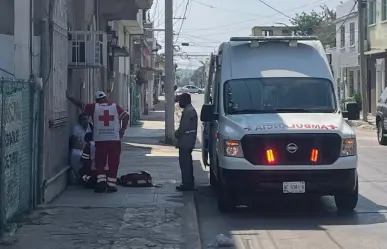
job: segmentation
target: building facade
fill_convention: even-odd
[[[134,95],[145,96],[148,89],[141,86],[141,81],[137,74],[143,68],[153,67],[142,63],[136,66],[136,50],[140,51],[140,59],[151,61],[152,48],[145,57],[141,53],[145,46],[135,47],[136,41],[145,41],[143,24],[146,13],[152,6],[153,0],[36,0],[27,1],[17,0],[5,0],[1,2],[0,15],[0,58],[1,108],[12,111],[12,118],[0,116],[1,126],[7,136],[2,137],[5,148],[1,147],[2,156],[1,165],[7,164],[7,172],[0,171],[0,193],[2,200],[0,207],[0,231],[6,222],[19,212],[27,211],[39,203],[52,201],[68,184],[69,160],[69,143],[63,141],[69,141],[73,126],[77,121],[77,116],[81,111],[66,100],[66,91],[84,102],[94,102],[94,91],[102,90],[108,93],[109,97],[131,113],[137,98],[133,99]],[[11,178],[16,174],[18,180]],[[4,199],[5,193],[11,193]],[[14,90],[8,91],[12,86]],[[16,131],[19,126],[20,132]],[[152,96],[152,92],[147,93]]]
[[[378,100],[381,93],[386,86],[387,62],[386,64],[387,52],[387,4],[386,0],[379,1],[367,1],[367,18],[366,22],[367,26],[367,48],[365,53],[367,57],[368,72],[367,75],[367,87],[369,99],[370,113],[375,114]]]
[[[359,58],[358,26],[358,17],[357,6],[354,7],[354,2],[350,0],[336,7],[336,48],[333,54],[333,66],[334,74],[340,88],[340,95],[341,99],[347,99],[357,93],[361,93],[360,67]]]

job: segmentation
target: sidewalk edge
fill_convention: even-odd
[[[184,226],[185,231],[186,241],[187,244],[186,249],[202,249],[202,243],[199,228],[198,219],[195,201],[193,192],[185,192],[183,196],[184,200],[184,205],[183,216],[186,222],[185,223],[185,228]]]

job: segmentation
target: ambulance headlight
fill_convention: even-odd
[[[355,137],[350,139],[344,139],[342,140],[341,151],[341,155],[342,157],[347,156],[352,156],[357,154],[357,145]]]
[[[243,157],[242,147],[241,146],[240,141],[234,140],[225,140],[224,143],[224,152],[225,156],[234,157]]]

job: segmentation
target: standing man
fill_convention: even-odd
[[[93,129],[93,135],[95,143],[95,164],[97,176],[97,183],[95,188],[95,192],[100,193],[106,192],[111,193],[117,191],[116,185],[117,173],[120,160],[121,148],[121,139],[124,134],[129,122],[129,115],[119,106],[114,103],[108,101],[105,93],[101,91],[97,91],[95,95],[96,103],[85,104],[67,94],[67,97],[72,103],[81,108],[84,113],[92,117],[94,126]],[[105,174],[105,167],[107,161],[108,163],[108,170]]]
[[[177,144],[176,146],[179,150],[179,161],[182,177],[182,185],[175,187],[179,191],[190,191],[194,190],[194,178],[193,169],[192,152],[194,148],[196,143],[197,133],[198,120],[197,113],[191,103],[191,96],[187,93],[182,93],[179,98],[179,106],[183,109],[179,127],[175,132],[175,136],[177,139]]]

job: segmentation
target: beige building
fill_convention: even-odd
[[[368,1],[367,12],[367,35],[366,42],[367,46],[365,54],[367,55],[368,72],[367,76],[368,90],[370,113],[375,114],[377,102],[381,93],[386,86],[386,81],[387,65],[386,61],[387,55],[387,6],[381,3],[385,1]]]
[[[288,36],[293,34],[293,27],[289,26],[256,26],[252,28],[252,36]]]

